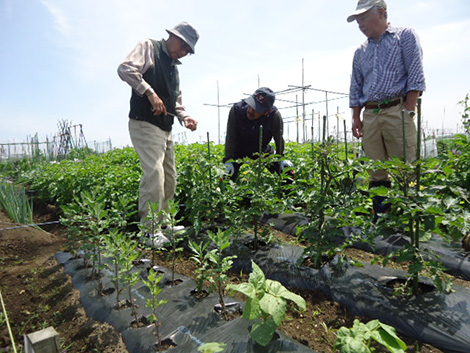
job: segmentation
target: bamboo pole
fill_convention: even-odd
[[[0,299],[2,307],[2,309],[4,313],[5,319],[10,337],[13,349],[14,352],[17,353],[16,345],[14,339],[14,338],[10,325],[8,317],[6,308],[4,302],[2,294],[0,289]]]

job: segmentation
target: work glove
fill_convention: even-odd
[[[282,160],[280,163],[280,171],[283,172],[284,172],[285,169],[288,169],[293,168],[293,163],[289,160]]]
[[[235,168],[233,164],[234,163],[228,162],[224,164],[226,169],[226,174],[229,174],[227,175],[231,176],[233,175],[235,171]]]

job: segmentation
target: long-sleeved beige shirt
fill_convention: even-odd
[[[147,39],[140,42],[135,47],[127,56],[119,66],[117,71],[120,78],[131,86],[139,95],[143,96],[148,89],[152,87],[142,77],[149,68],[155,65],[154,60],[154,46],[151,40]],[[182,103],[182,94],[180,89],[176,104],[176,116],[181,124],[183,125],[183,118],[190,117]],[[178,65],[182,63],[178,60],[174,60],[174,65]],[[164,50],[168,54],[166,46],[163,46]]]

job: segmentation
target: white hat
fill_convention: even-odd
[[[377,6],[382,7],[386,9],[387,7],[385,0],[359,0],[355,11],[347,18],[347,22],[351,22],[355,20],[357,15],[363,14],[375,6]]]

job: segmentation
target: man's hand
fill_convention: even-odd
[[[353,136],[357,138],[361,138],[363,135],[363,123],[360,117],[361,115],[362,107],[353,107],[352,129]]]
[[[363,135],[362,128],[363,130],[363,124],[361,120],[359,119],[354,119],[352,123],[352,130],[353,136],[357,138],[361,138]]]
[[[198,128],[197,127],[198,122],[194,119],[190,117],[185,117],[183,121],[184,121],[184,123],[185,127],[192,131],[194,131]]]
[[[145,93],[147,96],[152,106],[152,111],[154,116],[158,116],[162,114],[166,115],[167,111],[165,106],[163,102],[160,98],[154,91],[151,87]]]

